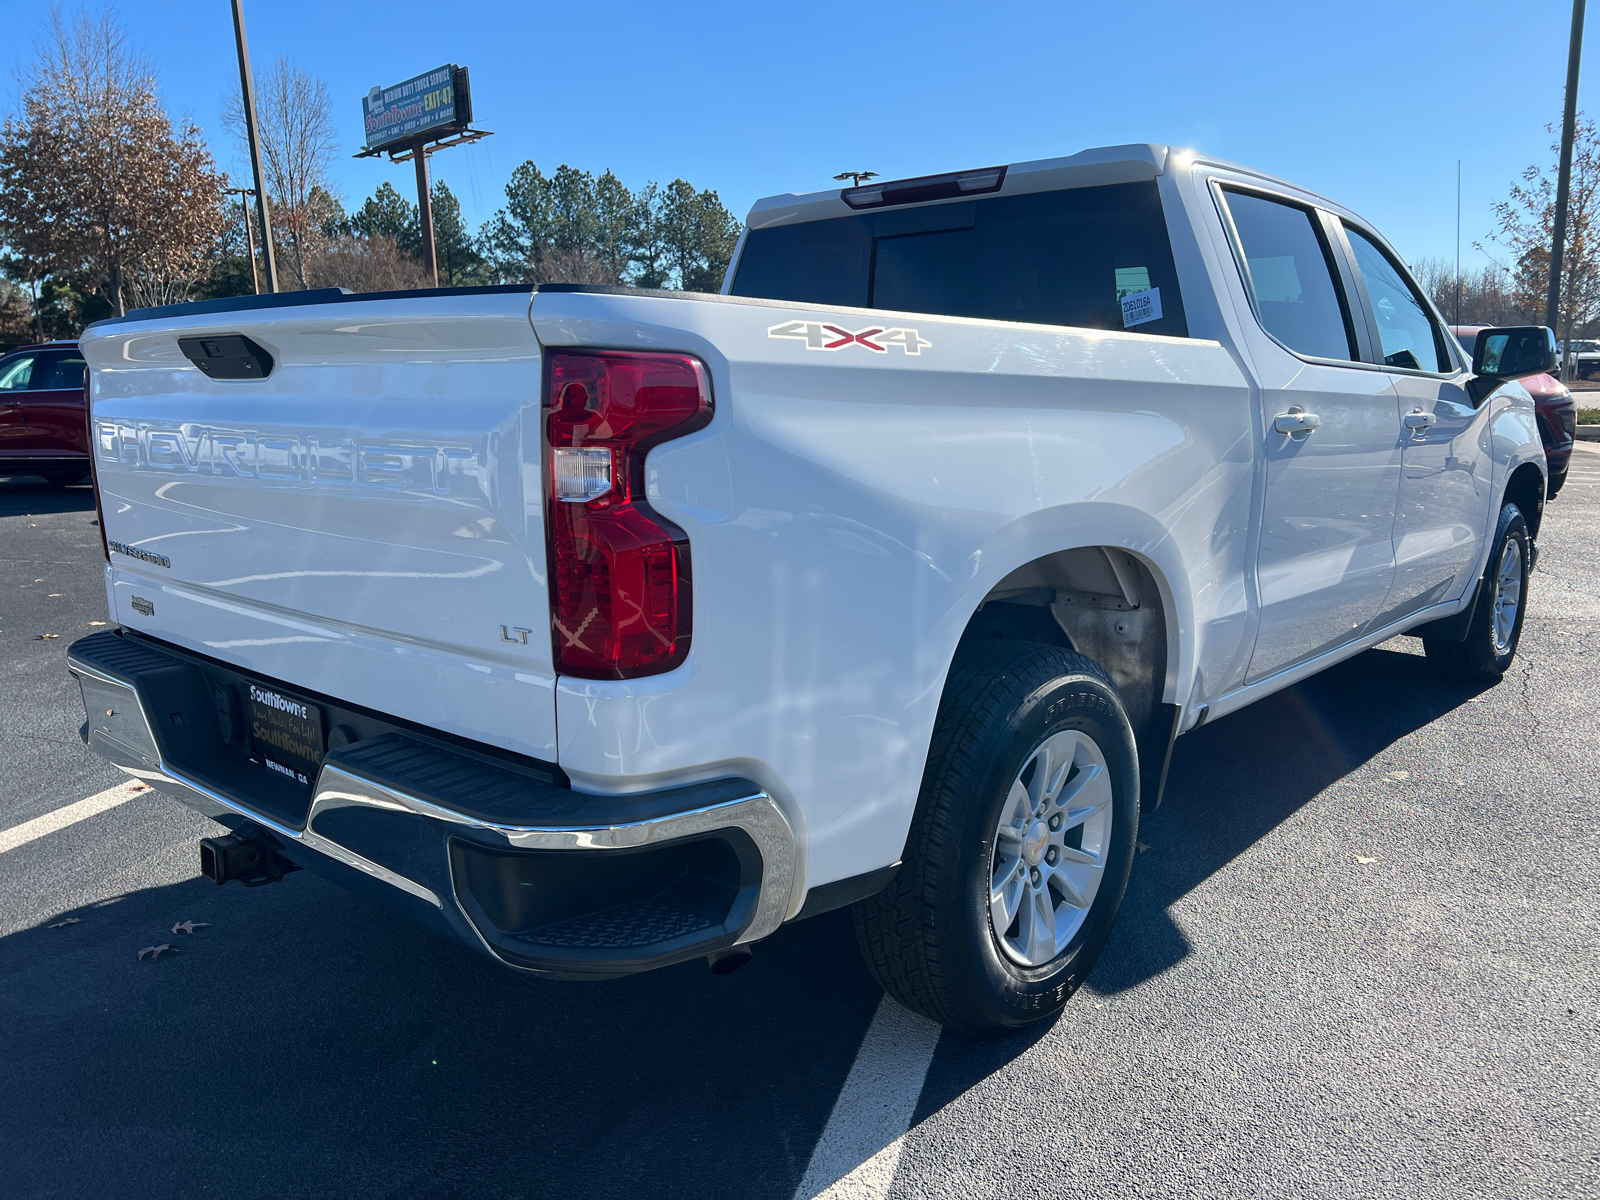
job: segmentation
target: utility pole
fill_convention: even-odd
[[[1456,214],[1456,251],[1455,274],[1455,304],[1454,323],[1460,326],[1461,278],[1460,258],[1461,196],[1461,160],[1458,160],[1458,178]]]
[[[418,210],[421,239],[421,262],[434,288],[439,287],[427,159],[426,138],[418,138],[413,148],[418,194]]]
[[[247,252],[252,270],[253,289],[255,294],[260,295],[260,281],[255,252],[248,200],[247,197],[257,194],[254,190],[245,188],[231,188],[225,190],[230,194],[238,194],[241,199],[241,207],[247,241]]]
[[[1558,325],[1563,251],[1566,227],[1575,126],[1577,94],[1585,0],[1574,0],[1569,46],[1569,53],[1553,236],[1545,318],[1546,325],[1561,332],[1563,337],[1562,373],[1564,378],[1569,376],[1571,329],[1560,331]]]
[[[260,222],[263,232],[263,252],[269,292],[275,293],[279,290],[271,230],[269,206],[262,171],[252,74],[250,70],[242,5],[242,0],[232,0],[232,9],[241,79],[242,105]]]

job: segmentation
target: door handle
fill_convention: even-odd
[[[1309,436],[1311,432],[1320,427],[1320,416],[1306,412],[1298,406],[1292,406],[1287,412],[1276,416],[1273,426],[1276,432],[1288,435],[1296,440],[1303,440]]]
[[[1431,412],[1424,412],[1420,408],[1404,415],[1403,422],[1406,427],[1419,435],[1424,431],[1437,423],[1437,415]]]

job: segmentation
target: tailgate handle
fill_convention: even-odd
[[[259,345],[243,335],[219,335],[181,337],[177,339],[180,350],[196,366],[211,378],[222,380],[264,379],[270,374],[274,364],[272,357]]]

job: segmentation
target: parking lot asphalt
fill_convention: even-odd
[[[887,1189],[893,1197],[1600,1196],[1600,1019],[1600,844],[1594,813],[1600,773],[1600,450],[1579,449],[1567,488],[1548,511],[1519,660],[1501,685],[1481,690],[1433,680],[1415,642],[1400,638],[1180,740],[1164,806],[1141,826],[1142,850],[1114,939],[1090,982],[1054,1024],[998,1043],[939,1038]],[[601,985],[523,979],[302,871],[269,888],[214,887],[198,877],[195,839],[216,828],[177,804],[147,793],[0,854],[0,1180],[12,1196],[792,1197],[881,1003],[841,912],[783,928],[740,973],[716,979],[699,963]],[[106,619],[98,532],[89,491],[0,479],[0,833],[114,786],[123,778],[78,742],[81,705],[64,669],[65,646]],[[176,947],[154,962],[137,951],[164,942]]]

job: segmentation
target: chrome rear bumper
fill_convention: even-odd
[[[188,766],[158,715],[173,704],[187,705],[190,724],[205,721],[209,694],[197,672],[228,670],[146,641],[102,632],[69,648],[68,668],[80,683],[88,719],[82,734],[89,747],[132,775],[206,814],[233,813],[271,832],[292,859],[309,850],[430,905],[458,931],[464,921],[484,949],[506,962],[547,974],[592,976],[629,973],[721,947],[752,942],[773,933],[787,916],[795,877],[795,841],[788,821],[773,799],[748,780],[721,780],[663,792],[596,797],[549,785],[464,749],[398,729],[327,752],[302,824],[264,810],[233,778],[221,783]],[[585,861],[618,872],[623,857],[684,848],[709,838],[728,842],[732,850],[711,852],[722,867],[709,867],[705,849],[682,861],[655,861],[655,876],[732,871],[722,890],[734,898],[721,922],[705,916],[706,903],[690,903],[710,924],[685,934],[693,919],[663,920],[660,899],[644,903],[649,931],[673,933],[664,944],[627,931],[627,905],[561,918],[542,933],[496,928],[497,903],[461,875],[514,874],[485,885],[490,892],[512,886],[550,890],[552,912],[563,912],[559,881],[583,877]],[[613,956],[593,939],[619,941]],[[159,691],[161,704],[153,713],[151,696]]]

